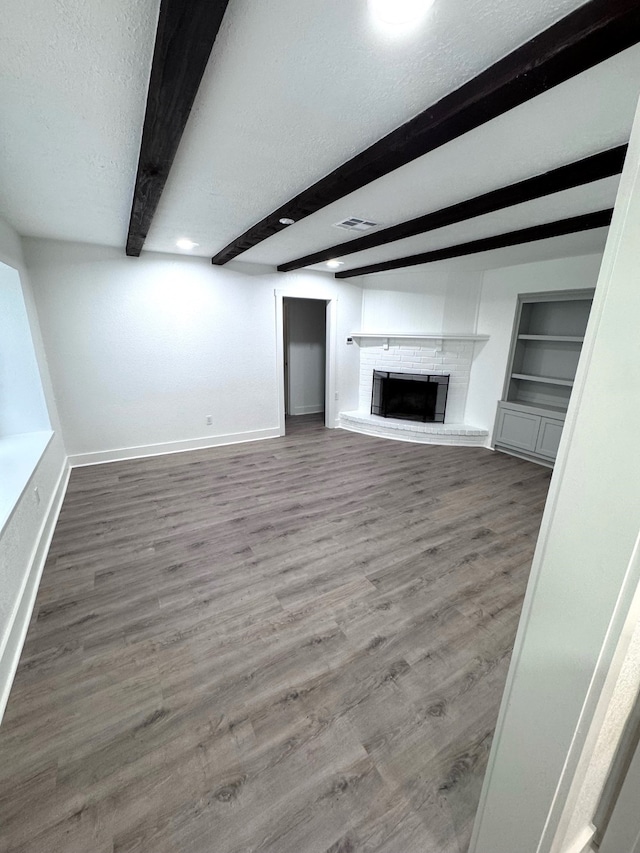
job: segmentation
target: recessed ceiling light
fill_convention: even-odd
[[[287,226],[295,224],[295,220],[291,218],[285,217],[279,219],[279,223]]]
[[[336,269],[340,267],[340,266],[344,264],[345,263],[336,259],[331,259],[326,262],[326,266],[331,269]]]
[[[419,22],[433,4],[434,0],[369,0],[370,9],[375,19],[385,24],[400,26],[405,26]]]
[[[189,251],[199,245],[193,241],[187,238],[181,238],[177,240],[176,244],[178,248],[185,251]]]

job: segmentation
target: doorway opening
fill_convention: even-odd
[[[283,297],[283,374],[285,429],[290,426],[300,426],[308,421],[319,424],[324,422],[326,409],[327,369],[327,300],[292,297]]]

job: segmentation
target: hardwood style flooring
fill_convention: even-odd
[[[469,840],[550,475],[546,468],[484,449],[422,446],[327,430],[314,417],[296,418],[286,438],[73,470],[5,718],[0,728],[0,850],[4,853],[442,853],[464,853]]]

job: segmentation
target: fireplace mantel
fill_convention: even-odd
[[[490,335],[464,334],[453,334],[449,333],[429,334],[420,333],[412,334],[396,334],[384,332],[355,332],[350,335],[352,338],[379,339],[387,340],[392,339],[434,340],[453,340],[484,341],[489,340]]]

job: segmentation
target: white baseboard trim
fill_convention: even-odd
[[[236,433],[225,435],[213,436],[126,448],[77,454],[73,454],[68,457],[71,467],[79,467],[175,453],[196,450],[280,437],[279,427],[274,428]]]
[[[292,412],[291,411],[291,416],[320,413],[325,411],[324,403],[319,403],[319,404],[304,406],[296,406]]]
[[[542,465],[541,466],[554,469],[554,461],[547,461],[541,458],[503,446],[499,445],[491,449],[495,450],[536,464]]]
[[[0,723],[4,714],[26,636],[46,559],[67,488],[71,469],[66,459],[65,461],[38,534],[18,600],[9,622],[9,628],[4,645],[0,651]]]

